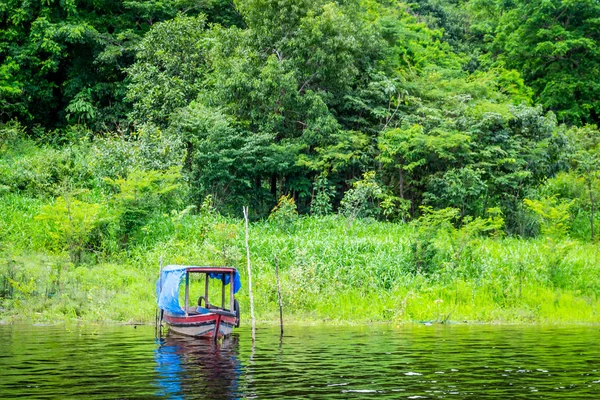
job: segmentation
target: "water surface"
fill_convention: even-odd
[[[170,398],[175,399],[292,398],[339,399],[353,398],[432,399],[468,398],[473,399],[578,399],[600,398],[600,331],[599,327],[479,326],[446,326],[370,327],[360,328],[316,326],[288,328],[282,341],[276,328],[259,328],[256,344],[252,346],[249,329],[242,328],[232,337],[219,344],[173,336],[156,341],[153,327],[113,326],[42,326],[0,325],[0,398],[61,399],[66,398],[114,399]]]

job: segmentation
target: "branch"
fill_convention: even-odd
[[[386,130],[388,125],[391,121],[397,112],[399,108],[400,104],[400,95],[398,95],[398,102],[396,107],[394,111],[390,117],[388,118],[387,119],[385,124],[383,128],[383,130]]]
[[[319,71],[315,71],[302,85],[298,91],[299,94],[303,92],[305,88],[316,76],[318,72]]]

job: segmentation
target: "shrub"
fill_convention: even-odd
[[[67,248],[70,257],[72,262],[79,263],[85,246],[89,244],[92,232],[98,225],[102,216],[102,209],[100,204],[83,202],[69,196],[61,197],[57,198],[53,204],[46,205],[42,207],[40,214],[35,219],[46,222],[46,227],[45,231],[52,243],[57,247],[61,249]]]
[[[0,155],[9,147],[9,145],[18,139],[24,137],[24,130],[19,123],[15,121],[10,122],[5,124],[0,125]]]
[[[524,203],[528,209],[534,213],[537,217],[541,226],[542,232],[546,236],[561,238],[567,235],[569,228],[568,222],[570,217],[569,210],[573,203],[573,201],[558,200],[555,196],[547,198],[543,198],[539,200],[524,199]]]
[[[375,172],[368,172],[363,175],[363,179],[354,183],[352,188],[346,192],[341,202],[340,213],[349,219],[350,221],[356,218],[372,217],[375,218],[380,215],[379,201],[383,196],[383,191],[375,179]]]
[[[311,203],[311,215],[322,216],[327,215],[331,213],[333,208],[332,203],[332,199],[335,194],[335,190],[334,186],[329,184],[326,173],[318,175],[313,186],[314,194]]]
[[[152,170],[148,171],[135,170],[125,178],[112,179],[105,177],[105,181],[116,189],[111,201],[113,208],[118,220],[119,235],[123,244],[127,244],[130,236],[136,229],[145,224],[152,213],[156,211],[166,211],[177,206],[181,198],[176,192],[181,186],[179,168],[173,167],[165,171]]]
[[[274,207],[269,216],[269,220],[273,221],[281,228],[290,229],[295,221],[298,217],[297,207],[293,198],[289,195],[285,195],[280,197],[278,204]]]

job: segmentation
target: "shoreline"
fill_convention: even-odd
[[[341,327],[362,327],[366,328],[371,326],[397,328],[407,327],[424,326],[453,327],[460,326],[464,327],[473,326],[529,326],[534,327],[563,326],[581,326],[600,327],[600,321],[596,322],[566,321],[550,321],[552,320],[530,322],[518,321],[449,321],[445,322],[433,321],[402,321],[398,322],[390,321],[366,321],[354,320],[342,321],[338,320],[334,321],[319,320],[315,321],[309,321],[305,319],[295,319],[291,318],[284,321],[284,328],[332,326]],[[52,326],[154,326],[154,323],[150,321],[97,321],[82,319],[64,319],[51,322],[30,321],[23,319],[19,316],[14,316],[7,319],[0,319],[0,325],[9,325]],[[280,324],[279,320],[260,319],[256,321],[258,327],[279,328]],[[242,323],[241,327],[250,329],[250,325]]]

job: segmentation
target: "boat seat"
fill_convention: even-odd
[[[208,309],[200,306],[198,306],[195,311],[196,311],[197,314],[206,314],[211,313],[211,310]]]

